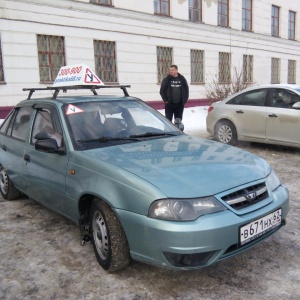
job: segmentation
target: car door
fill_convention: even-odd
[[[293,103],[300,102],[300,96],[293,92],[289,90],[283,89],[273,89],[270,95],[270,105],[267,110],[266,136],[268,140],[280,143],[280,142],[292,144],[300,144],[300,135],[299,131],[300,125],[300,110],[294,109],[292,107]]]
[[[24,155],[30,127],[31,121],[31,116],[34,111],[29,104],[21,107],[16,107],[14,110],[5,121],[1,127],[1,153],[1,163],[6,170],[9,176],[15,187],[22,191],[24,191],[25,186],[24,167],[23,159]]]
[[[238,133],[239,139],[254,140],[264,140],[266,136],[265,127],[266,129],[266,123],[267,109],[265,105],[266,99],[267,89],[257,89],[259,90],[254,90],[243,93],[233,98],[225,104],[234,104],[231,107],[231,117],[236,127]]]
[[[25,164],[26,185],[25,190],[27,195],[28,195],[37,201],[42,203],[46,206],[65,214],[66,206],[66,190],[65,185],[68,160],[67,151],[63,154],[49,153],[35,149],[36,134],[43,132],[44,134],[48,134],[50,138],[54,138],[60,148],[64,149],[65,147],[62,128],[58,117],[58,113],[55,106],[49,105],[35,105],[36,112],[34,119],[29,143],[26,148],[24,156]]]

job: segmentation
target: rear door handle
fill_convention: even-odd
[[[30,156],[27,154],[24,155],[24,159],[26,162],[30,162]]]
[[[241,110],[239,110],[235,112],[238,113],[242,114],[245,113]]]
[[[270,114],[267,116],[272,117],[278,118],[277,117],[279,116],[275,114]]]
[[[2,150],[7,151],[7,147],[4,145],[1,146]]]

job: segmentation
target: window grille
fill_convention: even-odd
[[[296,60],[288,60],[288,83],[291,84],[295,84],[296,82]]]
[[[272,5],[272,9],[271,24],[271,35],[277,37],[279,37],[279,7]]]
[[[296,13],[292,11],[289,11],[289,15],[288,28],[288,38],[291,40],[295,40],[295,27],[296,17]]]
[[[112,6],[112,0],[90,0],[91,3],[94,3],[103,5]]]
[[[280,59],[278,58],[272,58],[271,65],[271,83],[274,84],[280,83]]]
[[[5,80],[4,73],[3,62],[2,53],[2,49],[1,38],[0,41],[0,82],[4,82]]]
[[[220,52],[219,55],[219,83],[230,83],[231,79],[231,55],[230,53]]]
[[[194,83],[204,83],[204,51],[202,50],[191,50],[191,82]]]
[[[39,63],[39,67],[40,81],[44,83],[50,82],[54,81],[61,67],[66,65],[65,52],[64,41],[64,37],[59,36],[37,35],[38,59]]]
[[[109,41],[104,41],[94,40],[94,45],[95,67],[96,73],[100,78],[101,80],[107,83],[117,83],[118,81],[117,75],[116,60],[116,47],[115,42]]]
[[[218,3],[218,26],[227,27],[229,26],[228,22],[229,18],[229,4],[228,0],[219,0]]]
[[[242,30],[248,31],[252,31],[252,0],[243,0],[242,5]]]
[[[253,56],[251,55],[243,55],[243,81],[246,82],[253,82]]]
[[[170,16],[170,0],[154,0],[154,13],[156,14]]]
[[[202,22],[202,1],[200,0],[189,0],[189,20],[196,22]]]
[[[157,47],[157,67],[158,83],[161,83],[164,77],[166,77],[169,73],[169,69],[172,64],[172,48],[166,47]]]

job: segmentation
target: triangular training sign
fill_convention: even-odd
[[[85,79],[84,78],[85,83],[92,84],[101,84],[101,82],[99,78],[88,68],[86,68]]]
[[[83,110],[71,104],[69,104],[66,110],[66,115],[74,114],[83,112]]]
[[[53,87],[65,87],[69,86],[96,85],[104,85],[104,84],[99,78],[87,65],[83,64],[79,64],[77,65],[65,66],[61,67],[61,68],[54,82]]]

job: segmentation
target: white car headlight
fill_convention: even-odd
[[[280,179],[279,179],[274,170],[273,169],[269,175],[268,174],[267,181],[269,186],[272,191],[276,189],[279,185],[281,185]]]
[[[158,200],[152,203],[149,209],[149,217],[153,218],[166,220],[185,221],[189,221],[194,220],[204,215],[226,210],[227,208],[218,201],[213,197],[204,197],[206,198],[190,199],[166,199]]]

